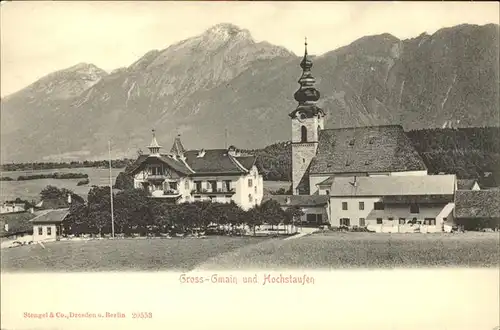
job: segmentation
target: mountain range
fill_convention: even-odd
[[[152,50],[131,65],[108,73],[92,64],[83,63],[50,74],[19,91],[1,99],[1,162],[60,161],[106,158],[108,151],[107,139],[112,141],[112,157],[132,156],[149,144],[152,128],[156,129],[158,140],[168,152],[176,134],[182,134],[182,141],[187,148],[221,148],[231,145],[246,149],[260,148],[278,141],[288,141],[291,135],[289,114],[297,105],[293,97],[301,71],[299,65],[302,55],[297,55],[282,47],[254,40],[248,30],[223,22],[199,35],[172,45],[164,50]],[[391,124],[401,124],[406,130],[449,126],[458,127],[499,126],[499,26],[494,24],[480,26],[465,24],[439,30],[431,35],[424,33],[412,39],[401,40],[389,34],[366,36],[342,47],[312,58],[314,64],[312,71],[321,95],[319,105],[327,113],[326,128]],[[310,40],[309,50],[313,49],[314,40]]]

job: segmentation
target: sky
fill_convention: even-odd
[[[22,1],[2,2],[0,9],[0,53],[1,75],[0,96],[6,96],[23,88],[47,74],[82,62],[92,63],[109,72],[117,68],[130,65],[150,50],[163,49],[176,42],[200,34],[217,23],[232,23],[250,31],[255,41],[266,41],[282,46],[298,54],[302,53],[304,37],[308,37],[309,53],[318,55],[348,44],[362,36],[389,33],[401,39],[412,38],[424,32],[431,34],[441,28],[465,23],[478,24],[499,23],[499,4],[495,2],[310,2],[208,2],[188,1],[184,2],[112,1]]]

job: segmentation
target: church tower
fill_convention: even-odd
[[[319,131],[324,128],[324,120],[325,112],[315,104],[320,98],[320,92],[314,87],[315,79],[311,74],[312,62],[308,56],[306,38],[304,56],[300,64],[303,71],[302,75],[298,81],[300,85],[299,89],[295,92],[294,97],[298,104],[297,108],[289,114],[292,122],[292,192],[294,195],[305,194],[309,194],[309,183],[308,170],[311,162],[316,153],[319,140]]]

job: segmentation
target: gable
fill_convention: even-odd
[[[336,129],[329,129],[320,131],[318,148],[316,156],[312,159],[310,174],[325,174],[367,172],[386,172],[419,171],[427,170],[422,158],[415,149],[401,126],[397,125],[380,126]]]

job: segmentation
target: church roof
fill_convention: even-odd
[[[320,130],[318,152],[311,162],[310,174],[317,174],[353,173],[360,172],[387,172],[410,171],[427,170],[425,164],[400,125],[362,127]]]

